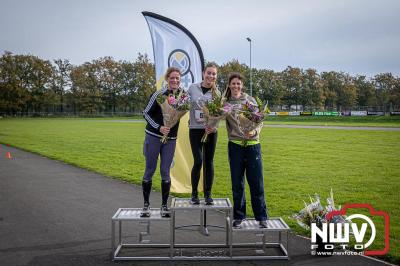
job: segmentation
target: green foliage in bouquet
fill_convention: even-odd
[[[253,122],[258,123],[262,122],[266,114],[270,113],[270,109],[268,107],[268,102],[264,106],[264,104],[256,95],[255,98],[256,104],[253,103],[247,100],[245,104],[243,104],[242,111],[243,115],[248,119]]]
[[[220,96],[214,96],[212,100],[205,103],[205,108],[207,108],[210,116],[217,117],[222,115],[225,113],[224,108],[224,102]]]
[[[257,104],[259,110],[263,110],[262,112],[265,114],[269,114],[271,112],[269,108],[268,107],[268,100],[266,104],[263,103],[261,99],[257,96],[256,96],[254,97]]]
[[[157,96],[156,100],[158,104],[162,104],[167,100],[168,96],[169,95],[165,95],[161,93]]]

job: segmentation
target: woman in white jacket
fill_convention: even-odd
[[[202,102],[206,102],[212,100],[215,96],[220,96],[220,92],[216,89],[217,69],[217,65],[214,63],[208,63],[205,67],[203,73],[203,79],[201,83],[193,84],[190,86],[188,92],[191,98],[191,104],[189,128],[189,135],[194,163],[191,173],[192,194],[191,199],[191,204],[199,204],[200,202],[198,195],[198,185],[200,177],[200,170],[203,165],[204,177],[204,191],[205,203],[208,205],[213,205],[213,200],[211,194],[212,187],[214,176],[214,163],[213,165],[214,156],[217,140],[217,129],[212,128],[205,126],[202,108],[201,106]],[[208,141],[205,143],[200,142],[205,132],[208,134]]]

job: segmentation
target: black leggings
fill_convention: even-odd
[[[211,192],[214,176],[214,165],[213,161],[214,157],[217,140],[217,132],[208,135],[208,141],[205,143],[201,143],[201,140],[205,131],[204,129],[189,129],[189,135],[190,141],[194,162],[191,174],[192,192],[197,192],[197,189],[200,177],[200,172],[203,162],[203,149],[204,151],[204,163],[203,167],[204,175],[204,192],[212,193]]]

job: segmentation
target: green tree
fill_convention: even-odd
[[[103,111],[104,107],[104,104],[102,100],[102,91],[96,76],[96,66],[91,63],[87,62],[82,65],[73,68],[71,74],[72,88],[71,86],[72,102],[72,108],[74,113],[84,112],[92,114]]]
[[[46,61],[38,58],[37,56],[21,56],[23,61],[23,73],[26,82],[25,87],[30,93],[30,97],[27,103],[28,107],[34,112],[38,112],[45,111],[45,109],[51,103],[54,96],[50,90],[51,86],[51,78],[53,73],[53,69],[50,61]]]
[[[400,110],[400,78],[396,77],[398,78],[394,78],[394,86],[391,88],[390,93],[389,101],[393,106],[392,105],[393,110]]]
[[[121,92],[121,106],[124,112],[133,112],[134,110],[134,105],[133,105],[135,98],[136,91],[135,88],[135,74],[134,64],[129,62],[125,61],[121,62],[121,72],[120,81],[122,89]]]
[[[300,93],[299,100],[304,109],[313,110],[319,110],[323,105],[324,98],[323,93],[323,87],[321,79],[319,75],[315,69],[307,69],[303,74],[303,85],[302,89]]]
[[[343,85],[338,77],[338,73],[334,72],[335,71],[331,71],[329,72],[322,72],[321,75],[322,82],[323,96],[324,102],[323,102],[325,111],[326,110],[333,109],[336,105],[338,96],[337,93],[340,89],[339,87]]]
[[[150,61],[147,54],[140,54],[139,52],[137,60],[133,63],[134,75],[134,81],[131,83],[134,85],[133,90],[135,92],[134,96],[132,100],[132,108],[134,112],[143,111],[151,94],[156,91],[156,86],[154,66]]]
[[[0,59],[0,112],[11,115],[20,112],[24,111],[27,102],[30,96],[28,91],[23,87],[22,75],[21,70],[21,62],[20,58],[14,55],[10,52],[6,51]]]
[[[60,112],[64,112],[64,96],[66,91],[70,89],[72,84],[71,79],[71,72],[73,68],[72,64],[70,64],[69,60],[65,59],[66,60],[56,59],[58,60],[54,60],[54,64],[55,64],[53,72],[53,82],[52,86],[53,90],[57,96],[57,100],[53,103],[58,105],[60,106],[56,109]]]
[[[120,81],[122,69],[121,68],[121,64],[117,62],[111,57],[104,57],[97,60],[93,60],[92,64],[94,68],[94,74],[103,96],[106,107],[108,111],[116,112],[116,110],[122,89],[122,85]]]
[[[383,73],[375,75],[373,80],[375,85],[376,91],[377,104],[383,107],[383,111],[389,111],[393,109],[393,105],[395,106],[399,106],[399,79],[394,77],[391,73]]]
[[[254,78],[256,82],[258,90],[258,95],[262,101],[267,102],[270,107],[274,106],[278,106],[282,105],[282,103],[284,92],[284,86],[281,77],[280,73],[276,73],[271,70],[259,70],[254,73]]]
[[[342,78],[343,86],[339,86],[340,90],[338,92],[337,110],[341,110],[342,108],[349,109],[353,106],[357,105],[356,104],[357,96],[357,89],[352,77],[350,75],[341,73],[340,78]]]
[[[354,82],[357,89],[357,105],[363,107],[372,106],[376,106],[377,104],[375,89],[374,85],[372,81],[367,79],[366,76],[357,76],[354,78]]]
[[[3,96],[0,105],[7,108],[8,112],[27,111],[39,112],[49,110],[49,106],[51,106],[54,96],[51,90],[51,78],[53,74],[53,68],[50,62],[31,55],[13,55],[9,52],[6,52],[2,57],[1,63],[2,67],[1,73],[2,79],[1,84]]]
[[[296,111],[300,101],[300,95],[303,89],[303,79],[301,69],[288,66],[282,73],[282,77],[284,84],[284,92],[283,99],[284,101],[288,106],[290,109],[290,106],[295,105]]]

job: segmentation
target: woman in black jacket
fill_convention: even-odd
[[[164,126],[163,121],[163,117],[161,108],[156,99],[162,95],[178,94],[181,90],[180,86],[181,74],[179,68],[169,67],[165,75],[165,79],[167,82],[167,87],[157,91],[151,95],[149,102],[143,112],[143,115],[147,123],[145,131],[146,133],[143,150],[146,161],[146,167],[142,183],[144,202],[144,206],[141,215],[143,217],[150,217],[150,203],[149,199],[152,185],[152,178],[156,169],[159,155],[161,160],[160,164],[161,184],[162,193],[161,214],[162,217],[169,217],[170,215],[167,203],[171,185],[170,170],[175,151],[177,134],[179,126],[179,122],[171,128]],[[162,143],[160,139],[164,136],[168,136],[167,142]]]

